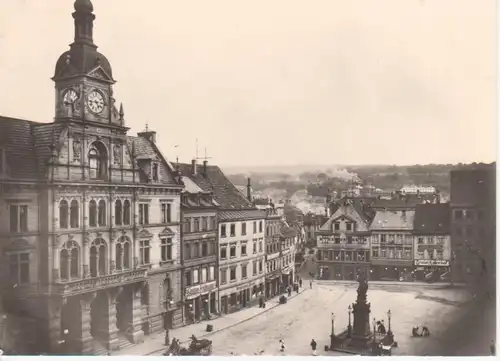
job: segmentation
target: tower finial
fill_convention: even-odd
[[[145,132],[148,132],[149,130],[148,123],[146,123],[145,128]]]
[[[91,0],[75,0],[74,7],[75,11],[72,15],[74,19],[75,29],[75,35],[74,44],[84,44],[89,45],[95,47],[93,40],[93,21],[95,20],[95,16],[93,13],[93,6]]]
[[[120,103],[119,116],[121,121],[122,120],[124,119],[124,116],[123,103]]]
[[[92,13],[93,11],[93,5],[91,1],[92,0],[76,0],[74,4],[74,8],[76,12],[85,13]]]

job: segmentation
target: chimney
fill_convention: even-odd
[[[203,174],[206,175],[207,173],[207,168],[208,162],[209,161],[205,160],[203,162]]]
[[[195,175],[197,174],[197,163],[196,159],[193,159],[192,162],[192,174]]]
[[[252,179],[248,178],[247,187],[247,197],[248,201],[252,202],[251,187],[251,180]]]

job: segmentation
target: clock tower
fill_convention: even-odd
[[[56,95],[55,122],[82,122],[90,124],[101,125],[107,124],[113,127],[124,127],[123,120],[123,113],[116,108],[113,96],[113,86],[114,82],[111,65],[105,56],[98,52],[93,40],[93,22],[95,18],[93,11],[93,6],[90,0],[76,0],[74,4],[74,11],[72,15],[74,19],[74,42],[70,45],[70,49],[61,55],[56,64],[54,77],[52,79],[55,83]]]

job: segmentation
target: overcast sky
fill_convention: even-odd
[[[186,163],[195,156],[195,138],[199,139],[200,157],[207,146],[210,162],[222,165],[329,164],[409,164],[493,161],[496,157],[495,78],[495,2],[491,0],[251,0],[182,0],[93,0],[95,14],[94,41],[111,62],[115,79],[115,98],[124,104],[126,124],[134,135],[147,124],[159,133],[159,145],[166,157],[173,161],[177,155]],[[56,60],[73,40],[73,0],[0,0],[0,115],[51,122],[54,115],[53,73]]]

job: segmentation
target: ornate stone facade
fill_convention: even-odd
[[[97,52],[92,40],[92,23],[95,17],[90,8],[80,6],[75,1],[75,40],[69,51],[63,54],[57,63],[54,79],[56,90],[56,115],[54,123],[38,123],[5,118],[0,123],[0,130],[8,133],[9,142],[3,150],[7,166],[0,171],[0,237],[3,293],[8,314],[34,321],[40,331],[36,339],[31,340],[27,330],[22,331],[30,350],[14,350],[14,352],[99,353],[104,349],[113,350],[127,343],[141,342],[145,333],[163,331],[167,313],[172,320],[167,327],[174,327],[182,322],[180,278],[180,194],[182,187],[176,172],[165,159],[154,142],[154,131],[140,133],[138,137],[128,136],[122,107],[116,109],[112,86],[114,82],[110,65],[106,58]],[[161,285],[164,294],[155,294]]]

